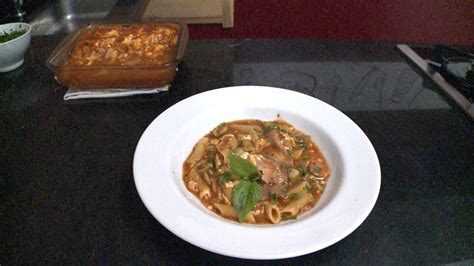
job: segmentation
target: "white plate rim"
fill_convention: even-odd
[[[298,256],[318,251],[339,241],[354,231],[367,217],[375,205],[380,190],[381,180],[380,166],[376,152],[366,135],[351,119],[335,108],[313,97],[294,91],[278,88],[259,86],[234,86],[207,91],[187,98],[170,107],[153,120],[144,132],[137,145],[134,156],[133,167],[135,185],[141,199],[149,211],[163,226],[182,239],[194,245],[212,252],[233,257],[249,259],[278,259]],[[265,113],[268,108],[274,108],[268,112],[281,111],[285,114],[285,106],[274,106],[275,102],[283,103],[287,100],[300,101],[307,104],[306,108],[292,102],[288,103],[292,112],[301,115],[302,110],[311,110],[336,120],[327,121],[318,116],[314,121],[314,125],[345,130],[342,140],[339,133],[332,132],[330,138],[338,144],[342,143],[354,145],[355,147],[336,148],[342,162],[338,171],[341,180],[333,196],[325,207],[297,221],[275,226],[249,226],[228,222],[205,210],[195,198],[184,187],[183,183],[180,179],[181,169],[170,169],[170,164],[176,168],[180,165],[173,153],[160,160],[152,160],[153,155],[159,156],[158,145],[165,148],[177,143],[172,141],[155,144],[163,140],[156,140],[157,134],[174,138],[187,133],[166,132],[165,127],[170,127],[174,130],[187,132],[186,124],[199,123],[199,117],[209,117],[208,106],[196,108],[195,104],[209,103],[209,99],[228,99],[238,98],[239,102],[235,116],[241,119],[256,117],[241,117],[245,111]],[[348,198],[357,209],[347,215],[339,212]],[[162,180],[168,187],[163,188],[152,175],[160,173],[164,168],[165,174],[173,177]],[[365,180],[364,194],[360,195],[361,187],[353,180],[354,176]],[[353,170],[357,167],[367,168],[368,174],[362,177]],[[191,115],[188,120],[176,122],[176,118],[183,118],[180,111]],[[312,237],[318,236],[311,242],[301,237],[308,234]],[[209,129],[194,135],[201,137],[217,124],[213,124]],[[355,157],[351,152],[363,152],[364,156]],[[221,107],[236,103],[220,103]],[[166,201],[166,196],[171,197],[172,203]],[[319,230],[312,228],[317,221]],[[269,96],[270,100],[258,97]],[[243,95],[253,95],[249,99]],[[276,234],[279,238],[273,239]]]

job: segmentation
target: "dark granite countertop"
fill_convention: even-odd
[[[34,37],[23,66],[12,72],[0,74],[1,112],[1,246],[0,263],[7,265],[19,263],[90,264],[95,263],[120,264],[227,264],[260,263],[217,255],[187,243],[171,233],[155,220],[142,203],[134,185],[132,169],[134,150],[141,135],[151,121],[166,109],[182,99],[207,90],[234,85],[266,85],[296,90],[318,98],[338,108],[360,126],[375,147],[381,164],[382,184],[378,200],[372,212],[362,225],[341,241],[320,251],[300,257],[270,262],[285,264],[377,265],[382,264],[437,264],[472,261],[474,257],[474,122],[442,95],[437,87],[417,74],[397,53],[392,43],[338,42],[310,40],[211,40],[191,41],[172,87],[167,93],[126,98],[68,101],[62,99],[66,89],[59,86],[44,63],[49,54],[63,36]]]

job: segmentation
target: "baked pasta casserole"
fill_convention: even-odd
[[[158,25],[150,24],[144,24],[142,25],[131,25],[127,26],[119,25],[99,25],[95,29],[84,32],[78,39],[67,65],[73,66],[94,65],[162,65],[173,61],[176,51],[178,35],[177,34],[179,29],[177,25],[169,24]]]
[[[56,73],[56,77],[61,84],[71,87],[118,87],[156,87],[171,83],[176,73],[177,55],[183,35],[183,25],[168,23],[149,23],[145,24],[116,25],[118,24],[89,26],[78,34],[63,65]]]

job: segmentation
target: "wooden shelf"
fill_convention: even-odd
[[[231,28],[234,24],[234,0],[150,0],[148,5],[145,10],[143,17],[145,20],[149,19],[173,21],[191,24],[201,24],[214,23],[221,24],[225,28]]]

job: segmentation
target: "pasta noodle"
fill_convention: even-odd
[[[217,203],[214,203],[214,205],[219,211],[222,216],[232,218],[237,218],[237,215],[235,210],[234,207],[233,207],[229,205]]]
[[[302,209],[304,207],[310,202],[313,196],[310,194],[305,192],[302,197],[293,201],[292,201],[282,209],[281,210],[281,214],[287,216],[292,217],[299,214],[299,213]]]
[[[236,211],[235,210],[232,206],[224,204],[214,203],[214,207],[216,207],[222,216],[236,219],[237,217]],[[248,213],[245,219],[245,221],[252,223],[255,223],[255,219],[253,215],[250,213]]]
[[[197,190],[199,194],[198,194],[200,199],[203,199],[210,196],[211,194],[209,185],[200,177],[194,169],[193,169],[190,171],[190,176],[193,176],[193,181],[197,182],[196,183]],[[191,175],[191,172],[192,173],[194,174]]]
[[[191,154],[187,160],[187,162],[192,163],[193,163],[202,157],[205,150],[205,146],[207,143],[208,142],[208,138],[207,138],[203,137],[205,138],[200,139],[193,150],[192,154]]]
[[[191,191],[196,192],[198,191],[197,182],[193,181],[194,180],[190,180],[188,183],[188,189]]]
[[[277,205],[273,204],[266,204],[264,209],[265,211],[265,213],[269,220],[274,224],[275,224],[279,223],[281,219],[281,215],[280,210]]]
[[[305,193],[306,191],[306,187],[308,186],[308,182],[306,181],[304,181],[302,182],[287,192],[291,195],[292,194]]]
[[[224,184],[222,187],[221,185],[222,192],[223,190],[224,195],[227,199],[228,200],[232,198],[232,188],[229,186],[226,187]]]

